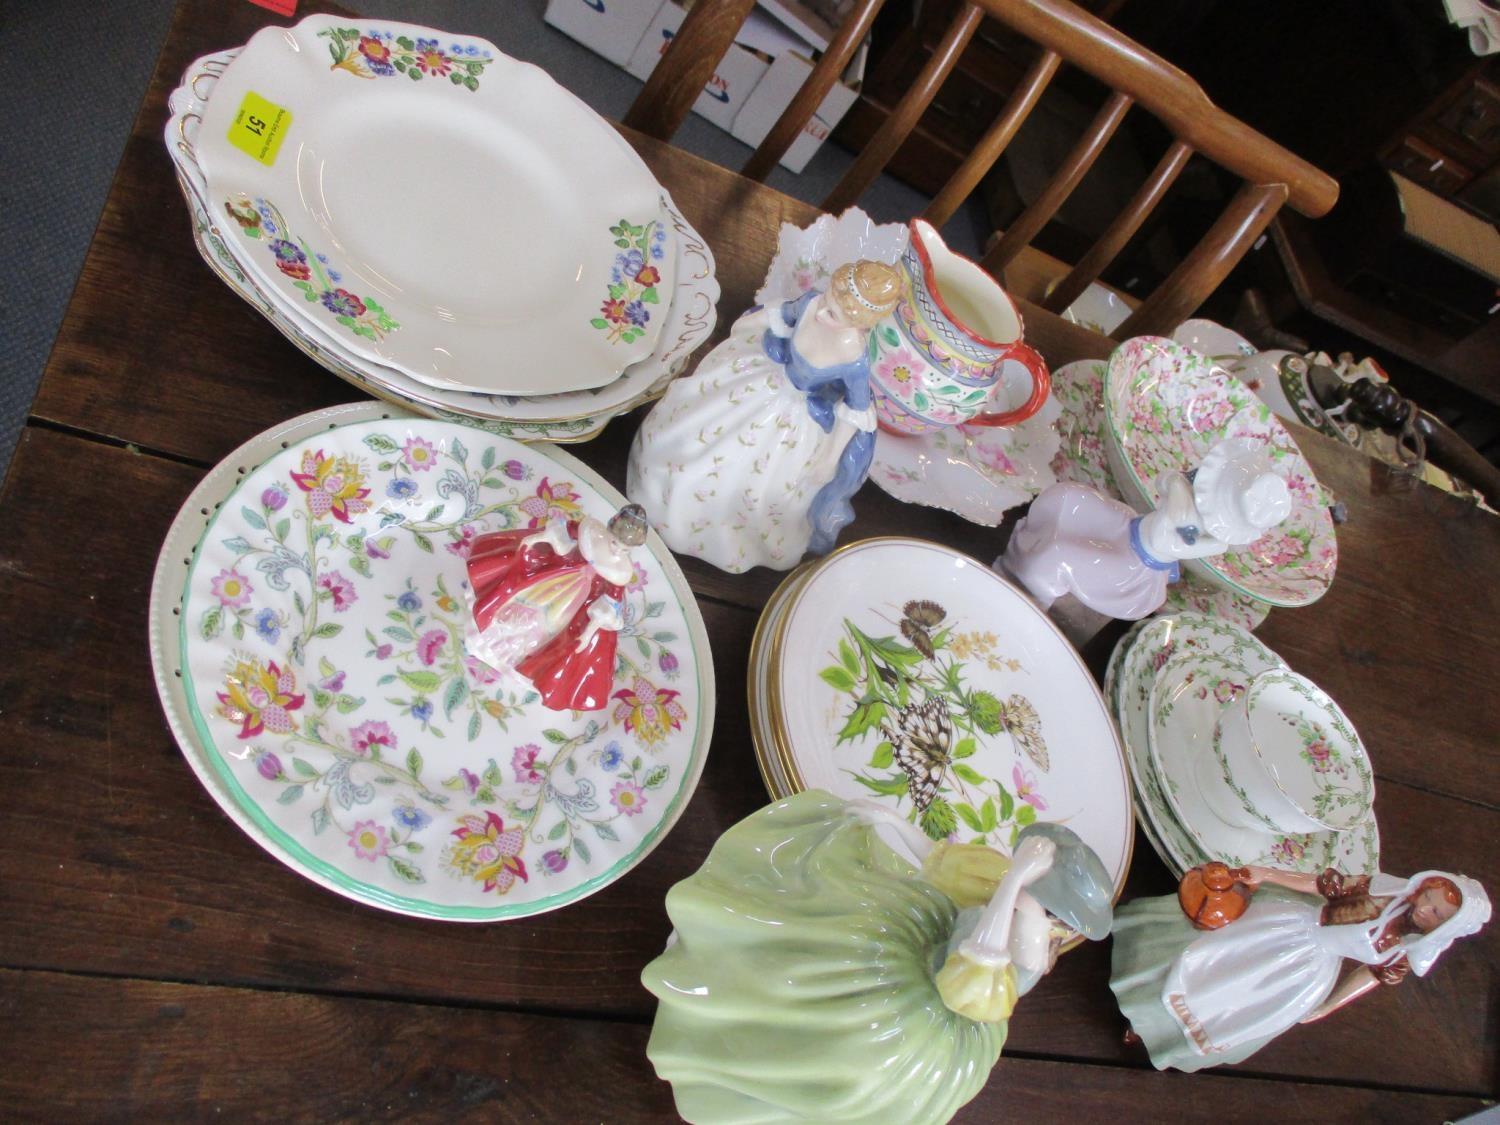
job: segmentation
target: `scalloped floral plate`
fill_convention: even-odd
[[[510,58],[486,41],[407,24],[312,15],[292,27],[258,31],[223,74],[203,116],[196,150],[216,212],[228,216],[251,273],[341,338],[351,352],[432,385],[487,393],[536,394],[600,387],[652,352],[663,321],[662,296],[672,294],[674,257],[656,178],[613,127],[539,68]]]
[[[206,263],[226,283],[270,321],[293,344],[331,372],[371,394],[418,413],[477,426],[493,433],[526,441],[576,442],[591,439],[614,417],[659,396],[714,328],[719,291],[712,252],[664,192],[661,200],[674,232],[676,283],[654,354],[628,367],[620,377],[600,389],[527,396],[493,395],[430,387],[393,368],[352,355],[316,321],[307,319],[274,288],[260,288],[234,253],[239,248],[215,217],[195,148],[202,115],[220,76],[239,52],[234,50],[201,57],[185,70],[181,84],[169,97],[170,116],[164,136],[193,219],[195,240]]]
[[[223,809],[262,846],[302,875],[357,901],[402,913],[462,921],[498,920],[549,911],[606,886],[640,862],[674,825],[696,785],[709,744],[715,697],[707,638],[692,594],[670,555],[653,535],[637,556],[611,706],[591,714],[546,711],[523,681],[498,676],[463,654],[465,552],[477,533],[581,512],[608,517],[624,500],[595,474],[564,454],[367,404],[305,415],[256,438],[219,465],[187,501],[164,545],[152,593],[153,658],[163,704],[185,756]]]
[[[1104,398],[1106,448],[1114,475],[1128,502],[1140,509],[1157,506],[1166,474],[1194,470],[1211,447],[1226,438],[1248,438],[1262,445],[1290,490],[1294,509],[1286,521],[1246,547],[1187,563],[1196,573],[1235,592],[1275,606],[1296,607],[1312,603],[1329,590],[1336,570],[1337,545],[1328,496],[1284,425],[1249,388],[1210,359],[1162,337],[1136,337],[1116,347],[1106,368]]]
[[[795,789],[822,788],[845,798],[864,797],[889,805],[934,837],[979,840],[1007,850],[1022,827],[1038,819],[1066,822],[1096,851],[1119,889],[1129,865],[1134,833],[1128,776],[1116,731],[1096,685],[1073,647],[1027,597],[982,563],[937,544],[914,539],[882,538],[851,543],[809,568],[786,599],[769,638],[763,706],[769,711],[769,733],[781,742],[781,774]]]

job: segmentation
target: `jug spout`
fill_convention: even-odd
[[[902,293],[894,311],[875,328],[870,343],[871,380],[879,424],[889,431],[916,434],[959,424],[1012,425],[1032,416],[1045,402],[1051,381],[1043,358],[1021,341],[1024,329],[1018,308],[1002,286],[976,263],[949,249],[934,226],[918,218],[910,223],[908,244],[901,258]],[[1006,370],[1018,366],[1025,372],[1012,379]],[[993,413],[997,398],[1004,405]]]

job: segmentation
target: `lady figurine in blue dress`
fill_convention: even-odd
[[[873,456],[875,419],[870,392],[867,345],[870,328],[894,308],[902,284],[895,268],[871,260],[843,265],[833,272],[827,292],[810,291],[776,307],[752,309],[737,321],[728,339],[711,352],[692,377],[676,381],[641,426],[630,454],[627,495],[645,507],[657,531],[673,551],[699,557],[727,571],[741,572],[759,564],[782,570],[795,566],[807,552],[826,553],[854,514],[849,500],[865,480]]]

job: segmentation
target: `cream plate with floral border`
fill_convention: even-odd
[[[197,153],[215,209],[229,216],[251,273],[337,335],[354,355],[394,367],[431,385],[488,393],[540,394],[602,386],[653,350],[673,283],[670,238],[655,177],[613,127],[539,68],[511,58],[486,41],[407,24],[314,15],[291,27],[258,31],[222,75],[199,129]]]
[[[772,726],[785,740],[789,779],[799,788],[822,788],[846,798],[862,797],[888,804],[937,839],[980,840],[1007,851],[1020,829],[1038,819],[1068,823],[1098,854],[1120,890],[1134,838],[1128,777],[1115,727],[1093,680],[1075,650],[1029,599],[983,564],[932,542],[889,537],[852,543],[815,565],[792,593],[772,641],[766,685]]]
[[[260,289],[235,255],[236,243],[220,225],[229,221],[207,202],[206,185],[194,149],[205,105],[220,76],[239,51],[226,51],[198,59],[185,71],[181,86],[170,95],[165,139],[194,222],[195,241],[205,261],[221,279],[260,312],[299,349],[333,373],[372,394],[419,413],[477,426],[489,432],[526,441],[576,442],[591,439],[614,417],[659,396],[713,329],[720,292],[712,252],[664,192],[661,202],[674,230],[676,284],[655,351],[605,387],[584,391],[526,396],[478,394],[430,387],[394,369],[347,353],[336,338],[295,310],[275,289]]]
[[[1189,560],[1190,568],[1238,593],[1278,606],[1303,606],[1319,599],[1331,585],[1336,567],[1337,547],[1328,496],[1283,424],[1248,387],[1207,358],[1163,337],[1137,337],[1119,345],[1106,367],[1104,402],[1106,447],[1116,479],[1128,502],[1142,510],[1158,505],[1167,473],[1193,471],[1213,445],[1227,438],[1247,438],[1262,446],[1290,490],[1293,506],[1291,516],[1249,546],[1204,559]]]
[[[476,533],[563,515],[610,515],[624,500],[590,470],[565,455],[364,403],[305,415],[253,439],[214,469],[184,505],[164,545],[152,590],[152,659],[168,719],[193,769],[232,819],[284,864],[348,898],[402,913],[467,922],[533,915],[575,901],[619,878],[654,848],[679,817],[700,776],[713,724],[714,690],[707,638],[693,597],[671,556],[653,535],[637,555],[610,707],[590,715],[541,709],[525,682],[502,678],[462,655],[464,555]]]

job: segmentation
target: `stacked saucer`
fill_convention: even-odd
[[[642,161],[612,126],[536,68],[509,58],[485,41],[399,23],[359,23],[313,15],[292,28],[266,28],[242,48],[197,60],[171,97],[166,137],[205,261],[303,351],[365,390],[428,415],[463,421],[527,440],[583,441],[616,415],[660,394],[712,328],[718,292],[711,255]]]
[[[1021,829],[1039,819],[1067,823],[1098,854],[1119,890],[1129,863],[1134,834],[1128,779],[1117,734],[1099,691],[1074,649],[1028,598],[985,565],[940,545],[913,539],[883,538],[858,541],[793,573],[771,597],[752,645],[748,691],[753,735],[763,779],[775,799],[810,787],[887,804],[934,838],[984,842],[1008,852]]]
[[[1375,872],[1379,861],[1379,832],[1371,805],[1375,789],[1367,755],[1347,717],[1314,685],[1288,671],[1279,657],[1244,628],[1215,617],[1184,613],[1141,622],[1119,643],[1106,670],[1105,694],[1124,743],[1143,832],[1175,874],[1213,859],[1235,866],[1254,864],[1317,873],[1332,865],[1347,873]]]

